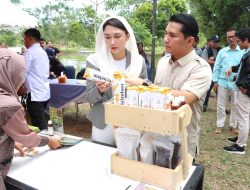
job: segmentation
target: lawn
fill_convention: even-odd
[[[225,125],[225,129],[221,135],[216,135],[214,134],[216,119],[216,103],[215,98],[210,98],[209,107],[209,112],[203,113],[201,121],[200,149],[200,155],[197,160],[197,163],[202,163],[205,167],[205,171],[204,190],[250,190],[250,152],[246,147],[246,155],[240,155],[230,154],[223,151],[222,146],[228,146],[227,137],[235,137],[229,130],[228,125],[228,120],[229,116],[227,116],[227,121]]]

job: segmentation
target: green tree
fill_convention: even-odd
[[[41,8],[37,8],[33,10],[31,9],[25,10],[38,19],[39,28],[44,38],[52,40],[60,44],[60,46],[63,45],[75,44],[76,46],[93,47],[95,39],[94,30],[95,10],[90,6],[84,6],[80,8],[73,8],[69,6],[66,1],[62,0],[52,5],[51,2],[47,5]],[[99,18],[97,18],[97,22],[99,22]]]
[[[159,39],[163,36],[166,26],[166,24],[171,15],[181,13],[187,13],[188,9],[188,8],[187,4],[185,0],[161,0],[158,2],[157,9],[157,23],[156,30],[157,28],[156,34]],[[152,30],[152,17],[153,5],[149,3],[142,3],[135,11],[135,16],[144,23],[145,23],[147,27],[151,32]]]
[[[221,36],[225,36],[227,29],[231,28],[235,28],[237,29],[250,26],[250,4],[249,0],[226,0],[228,1],[220,0],[202,0],[204,1],[196,0],[189,0],[192,13],[196,18],[198,22],[201,31],[208,37],[212,34],[218,34]],[[224,39],[225,42],[225,38]]]
[[[117,12],[118,10],[119,14],[119,15],[127,17],[132,15],[135,9],[137,8],[144,2],[152,3],[152,1],[150,0],[106,0],[105,3],[106,10],[112,10]]]
[[[17,34],[12,31],[8,30],[7,31],[3,30],[0,30],[0,44],[3,43],[5,43],[9,46],[15,46],[17,43]]]
[[[142,22],[136,18],[132,18],[128,20],[129,24],[130,24],[134,31],[135,37],[136,35],[136,40],[139,41],[143,42],[144,46],[150,46],[151,44],[151,40],[152,36],[150,31],[143,22]]]
[[[136,33],[140,38],[147,45],[145,46],[151,45],[152,31],[153,7],[152,1],[150,0],[107,0],[105,3],[107,10],[113,10],[118,11],[119,15],[124,16],[132,26]],[[157,19],[156,34],[158,38],[158,42],[161,38],[163,36],[167,21],[172,14],[181,13],[179,12],[186,13],[188,9],[188,5],[186,0],[159,0],[157,7]],[[145,31],[146,33],[148,35],[145,35]],[[138,28],[141,27],[141,31],[140,28]]]
[[[145,23],[144,24],[149,30],[150,31],[152,32],[152,27],[153,5],[150,3],[145,2],[141,4],[134,12],[135,19],[136,17],[141,23]]]
[[[11,3],[15,4],[19,4],[23,1],[21,0],[10,0]]]

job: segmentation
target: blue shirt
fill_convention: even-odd
[[[226,71],[231,67],[239,64],[243,55],[244,52],[237,46],[235,50],[230,49],[230,47],[229,46],[220,50],[216,58],[213,71],[213,82],[218,82],[219,86],[221,86],[225,88],[233,90],[237,90],[237,88],[234,82],[234,79],[237,74],[238,73],[232,73],[228,78],[226,75]]]

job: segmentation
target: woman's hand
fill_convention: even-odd
[[[21,143],[15,142],[15,150],[16,148],[19,152],[21,156],[24,156],[25,154],[23,149],[24,147]]]
[[[60,147],[61,147],[60,142],[59,140],[53,137],[48,137],[49,139],[48,145],[50,148],[51,149],[55,150],[56,149]]]
[[[18,89],[17,93],[19,97],[20,96],[24,96],[26,94],[27,90],[24,84],[22,84]]]
[[[100,81],[96,81],[95,84],[98,89],[100,93],[101,94],[102,94],[108,90],[111,86],[111,84],[106,82]]]

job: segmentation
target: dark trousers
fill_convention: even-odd
[[[203,106],[206,107],[208,107],[208,103],[211,92],[212,88],[213,90],[214,83],[212,80],[209,90],[207,92]]]
[[[35,101],[31,101],[31,95],[29,92],[27,100],[27,109],[29,114],[31,118],[32,125],[38,127],[39,127],[40,130],[47,129],[47,124],[45,114],[45,110],[48,103],[48,101],[40,102]]]

